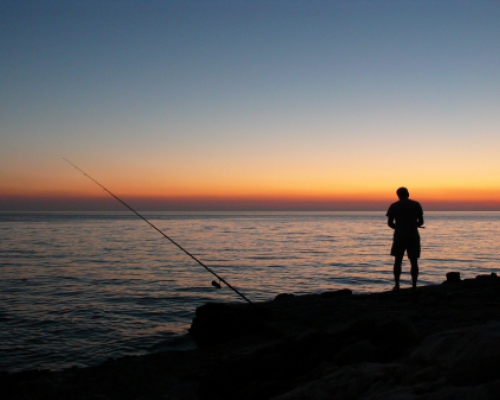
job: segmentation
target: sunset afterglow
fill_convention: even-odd
[[[451,210],[500,210],[499,126],[500,4],[496,2],[443,1],[359,2],[290,1],[192,2],[109,2],[23,1],[0,3],[0,30],[3,59],[1,82],[0,211],[75,210],[122,210],[122,206],[65,161],[64,156],[113,192],[144,210],[385,210],[389,202],[395,201],[395,190],[403,185],[428,209]]]

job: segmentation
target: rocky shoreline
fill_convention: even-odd
[[[455,273],[450,273],[443,284],[389,292],[355,295],[348,289],[307,296],[280,295],[273,301],[253,305],[210,303],[198,308],[190,332],[199,349],[184,351],[168,351],[142,356],[117,358],[95,367],[70,369],[56,372],[44,371],[29,371],[17,373],[0,373],[2,397],[8,399],[172,399],[298,400],[303,399],[497,399],[500,386],[500,279],[494,274],[463,280]]]

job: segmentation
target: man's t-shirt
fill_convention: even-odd
[[[423,211],[420,203],[409,199],[404,199],[394,203],[390,206],[386,214],[390,219],[394,218],[396,227],[394,234],[394,238],[413,236],[418,236],[418,220],[423,217]]]

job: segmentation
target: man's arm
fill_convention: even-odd
[[[393,229],[397,228],[396,227],[395,220],[393,216],[389,216],[388,219],[388,226]]]
[[[423,211],[421,206],[420,203],[418,203],[419,211],[417,219],[417,226],[420,227],[424,225]]]

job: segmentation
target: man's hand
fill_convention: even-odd
[[[396,227],[395,222],[394,224],[394,219],[389,217],[388,220],[388,226],[393,229],[397,228]]]

